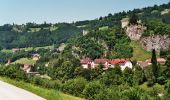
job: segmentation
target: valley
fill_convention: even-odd
[[[77,21],[68,23],[64,22],[58,23],[50,23],[44,22],[40,24],[33,22],[28,22],[24,24],[6,24],[0,26],[0,80],[24,89],[42,97],[48,100],[128,100],[166,100],[170,99],[170,1],[169,3],[136,9],[119,12],[114,14],[110,13],[106,16],[102,16],[98,18],[91,20]]]

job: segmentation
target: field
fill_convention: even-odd
[[[32,65],[36,63],[36,61],[31,59],[26,58],[23,58],[19,59],[12,63],[13,64],[31,64]]]
[[[151,58],[151,54],[152,56],[151,52],[148,52],[141,47],[139,43],[140,42],[133,41],[132,40],[131,45],[133,48],[133,55],[132,60],[143,61],[144,61]]]
[[[110,27],[106,26],[102,26],[104,27],[100,27],[99,30],[106,30]]]
[[[1,80],[8,83],[12,84],[20,88],[22,88],[38,95],[48,100],[84,100],[84,99],[68,95],[60,92],[56,90],[51,89],[51,90],[43,88],[33,85],[29,83],[26,83],[22,81],[18,81],[12,80],[8,78],[2,77],[0,77],[0,81]]]

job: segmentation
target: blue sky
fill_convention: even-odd
[[[108,13],[114,13],[119,12],[125,10],[131,10],[135,8],[140,8],[150,6],[154,6],[152,5],[157,4],[159,5],[164,3],[168,3],[170,0],[0,0],[0,25],[8,23],[13,23],[22,24],[28,22],[30,22],[43,23],[44,21],[53,23],[60,22],[69,22],[83,20],[88,20],[98,18],[98,17],[108,15]]]

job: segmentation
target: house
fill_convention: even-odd
[[[149,63],[147,62],[139,61],[138,60],[137,65],[139,65],[142,69],[147,68],[148,65],[149,67]]]
[[[95,68],[101,64],[104,66],[104,69],[108,69],[109,67],[109,60],[104,58],[99,58],[101,59],[95,59],[93,63],[92,61],[92,68]]]
[[[21,69],[27,73],[31,72],[34,66],[34,65],[27,64],[23,64],[21,67]]]
[[[121,69],[122,70],[123,70],[127,67],[132,69],[133,67],[132,63],[127,59],[113,59],[110,61],[111,67],[112,68],[116,67],[115,66],[115,65],[119,65]]]
[[[151,59],[149,59],[143,62],[144,61],[138,61],[137,63],[141,68],[145,68],[149,66],[150,65],[152,65]],[[166,63],[166,59],[162,58],[157,58],[157,63],[160,64],[165,64]]]
[[[167,59],[161,58],[157,58],[157,63],[161,64],[165,64],[166,60]],[[149,59],[144,62],[148,62],[149,65],[153,64],[151,63],[151,59]]]
[[[37,61],[38,60],[40,59],[40,55],[38,54],[33,54],[32,56],[33,60]]]
[[[82,59],[81,58],[80,63],[83,67],[85,69],[87,69],[91,67],[92,60],[89,58],[84,58],[86,59]]]
[[[104,59],[106,58],[95,59],[93,62],[91,59],[88,58],[80,60],[80,62],[83,67],[84,68],[88,69],[89,68],[93,69],[96,68],[101,64],[104,66],[103,70],[106,70],[110,68],[114,68],[117,64],[118,65],[122,68],[120,69],[123,70],[127,67],[132,69],[132,67],[133,67],[131,62],[129,60],[125,59]]]
[[[22,50],[19,48],[13,48],[12,51],[14,53],[20,52]]]

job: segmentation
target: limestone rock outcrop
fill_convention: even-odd
[[[129,25],[131,26],[127,26],[126,29],[126,34],[129,36],[131,40],[140,40],[141,37],[144,32],[145,29],[146,28],[141,25]]]
[[[152,51],[150,50],[154,49],[158,52],[160,52],[161,49],[166,50],[170,49],[170,37],[167,35],[162,36],[160,35],[151,35],[153,36],[143,37],[141,38],[140,41],[141,44],[143,48],[144,48],[148,51]]]

